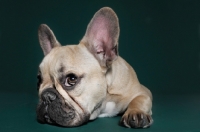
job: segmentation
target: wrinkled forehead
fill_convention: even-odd
[[[83,70],[93,70],[90,68],[100,68],[100,66],[98,62],[94,57],[85,47],[77,45],[69,45],[71,46],[67,46],[57,47],[53,48],[49,54],[45,56],[41,64],[40,65],[40,69],[43,71],[48,71],[49,73],[62,72],[66,71],[71,72],[76,71],[77,73],[80,69]]]

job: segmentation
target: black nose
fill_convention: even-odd
[[[57,98],[55,93],[52,91],[47,91],[49,90],[45,91],[42,93],[42,100],[48,104],[55,100]]]

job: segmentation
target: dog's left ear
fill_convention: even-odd
[[[102,67],[109,67],[116,58],[117,58],[118,54],[118,48],[119,28],[119,24],[117,16],[114,11],[110,8],[108,7],[104,7],[97,11],[88,25],[85,35],[81,41],[81,43],[85,44],[88,49],[96,58],[99,62]]]
[[[45,24],[41,24],[39,27],[38,32],[38,36],[41,48],[42,48],[44,55],[47,55],[54,47],[61,46],[59,42],[57,40],[52,30]]]

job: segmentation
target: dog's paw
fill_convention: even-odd
[[[127,127],[132,128],[146,128],[150,126],[153,122],[153,120],[151,116],[142,112],[130,111],[126,111],[124,115],[122,117],[120,121],[120,124]]]

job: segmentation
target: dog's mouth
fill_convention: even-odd
[[[81,125],[85,123],[89,120],[89,114],[85,113],[79,114],[74,108],[74,107],[67,104],[66,103],[59,93],[55,90],[51,88],[48,89],[41,93],[42,98],[38,106],[37,111],[37,118],[38,122],[42,123],[46,123],[54,125],[58,125],[66,127],[72,127]]]

